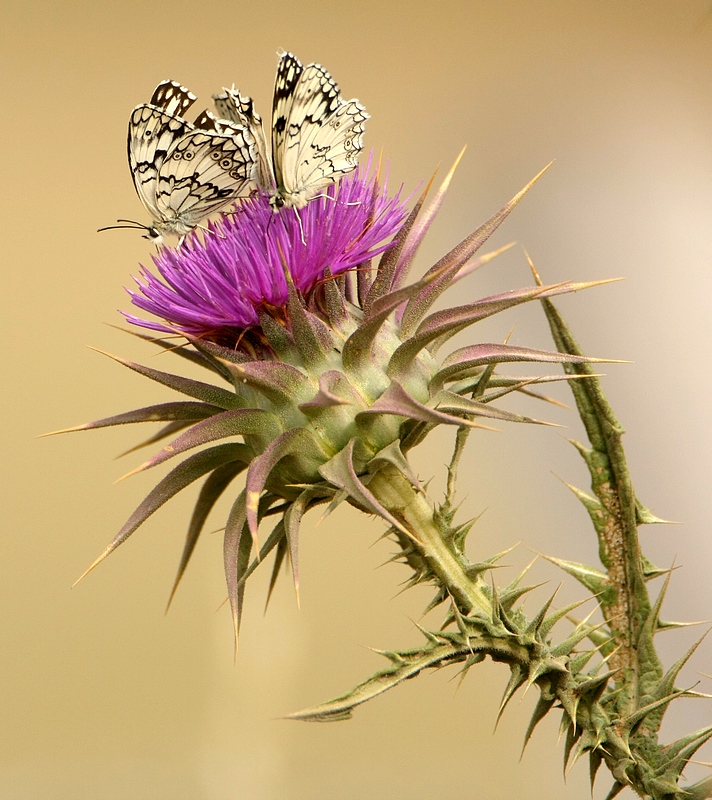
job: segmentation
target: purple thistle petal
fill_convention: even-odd
[[[134,305],[158,317],[163,321],[149,321],[125,312],[126,318],[134,324],[159,331],[184,333],[209,338],[213,332],[231,330],[239,337],[241,331],[259,326],[258,308],[283,308],[289,298],[283,267],[284,260],[298,290],[304,295],[314,288],[329,269],[331,275],[337,275],[355,267],[387,250],[408,214],[399,192],[393,197],[388,196],[386,186],[378,188],[376,174],[368,176],[368,166],[364,171],[356,170],[312,200],[302,209],[284,208],[275,214],[266,195],[255,195],[240,202],[231,213],[208,225],[209,232],[202,237],[193,232],[177,249],[163,247],[153,259],[158,275],[143,266],[136,280],[138,291],[128,290]]]

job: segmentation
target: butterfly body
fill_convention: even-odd
[[[370,117],[358,100],[342,101],[338,86],[329,73],[317,63],[305,67],[289,52],[281,56],[277,71],[273,100],[271,136],[271,153],[267,147],[267,139],[261,117],[255,111],[251,98],[242,96],[234,87],[214,96],[219,115],[236,124],[245,126],[251,132],[256,144],[257,159],[256,182],[259,189],[270,195],[270,202],[275,213],[283,207],[303,208],[309,200],[356,167],[363,146],[362,139],[365,121]]]
[[[226,120],[217,120],[208,112],[202,112],[193,124],[181,116],[195,102],[195,96],[174,81],[163,81],[155,90],[150,102],[136,107],[129,120],[127,145],[129,164],[137,194],[152,219],[152,224],[144,227],[148,238],[160,244],[164,235],[171,234],[183,237],[208,216],[242,195],[254,178],[256,155],[255,142],[249,128]]]

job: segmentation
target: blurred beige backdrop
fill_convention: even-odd
[[[359,710],[351,722],[308,726],[278,717],[341,693],[382,666],[370,648],[409,647],[421,641],[415,625],[429,592],[398,593],[405,569],[384,563],[392,551],[378,526],[343,508],[317,526],[315,516],[302,535],[302,610],[297,612],[289,580],[281,581],[268,614],[263,617],[267,570],[249,587],[238,666],[233,666],[230,623],[224,600],[220,535],[205,536],[168,617],[163,612],[181,549],[191,497],[174,499],[78,588],[69,586],[109,541],[155,479],[152,473],[112,486],[142,455],[112,460],[141,436],[135,428],[36,440],[38,434],[170,397],[84,346],[89,344],[139,361],[153,353],[108,324],[121,324],[132,276],[151,248],[135,231],[94,232],[118,217],[145,219],[124,161],[128,113],[165,77],[182,81],[204,100],[232,81],[268,110],[278,47],[323,64],[370,110],[366,144],[390,158],[391,182],[412,189],[467,143],[468,151],[417,267],[420,271],[500,206],[551,159],[556,162],[492,242],[521,244],[458,287],[457,302],[530,283],[522,247],[526,247],[547,282],[625,276],[628,280],[559,301],[588,353],[632,361],[607,367],[606,389],[628,433],[625,440],[639,496],[659,515],[683,524],[643,530],[648,555],[660,565],[679,564],[666,605],[668,619],[709,619],[712,607],[710,513],[710,300],[712,285],[712,14],[708,0],[506,0],[502,2],[202,2],[5,1],[1,30],[2,139],[5,354],[3,480],[0,795],[4,800],[278,800],[389,798],[588,798],[587,767],[577,765],[563,782],[556,718],[543,723],[520,763],[519,752],[534,693],[515,703],[493,735],[496,710],[508,673],[490,662],[473,669],[458,690],[454,671],[426,674]],[[586,487],[584,468],[563,435],[580,436],[574,414],[552,408],[548,416],[569,430],[511,428],[473,436],[462,477],[463,518],[485,512],[469,545],[474,559],[523,542],[507,561],[520,568],[536,550],[578,560],[595,560],[595,545],[583,511],[556,476]],[[515,325],[513,343],[549,347],[540,311],[532,306],[481,326],[471,336],[498,341]],[[439,492],[452,436],[443,432],[418,454],[419,472]],[[710,705],[684,700],[664,731],[672,737],[711,722]],[[705,642],[681,682],[711,691],[712,646]],[[696,630],[667,634],[661,643],[668,663],[694,640]],[[552,567],[536,564],[534,580],[550,581],[536,601],[563,579]],[[584,595],[566,579],[560,602]],[[610,784],[602,773],[595,795],[603,798]]]

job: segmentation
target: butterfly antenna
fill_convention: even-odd
[[[116,223],[123,223],[118,225],[107,226],[97,229],[97,232],[100,232],[112,229],[129,228],[133,229],[150,230],[149,226],[133,220],[122,219],[118,219]]]

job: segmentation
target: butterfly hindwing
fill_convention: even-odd
[[[256,111],[251,97],[241,95],[234,87],[230,89],[224,89],[222,94],[213,95],[216,108],[221,117],[234,123],[243,126],[251,133],[254,140],[257,159],[256,170],[254,178],[258,188],[262,191],[272,192],[275,186],[275,182],[266,140],[262,118]]]
[[[242,195],[245,188],[252,179],[254,160],[254,148],[251,138],[244,128],[217,121],[218,131],[196,129],[176,141],[158,173],[156,204],[161,216],[166,219],[179,218],[183,224],[192,226],[230,201]]]

